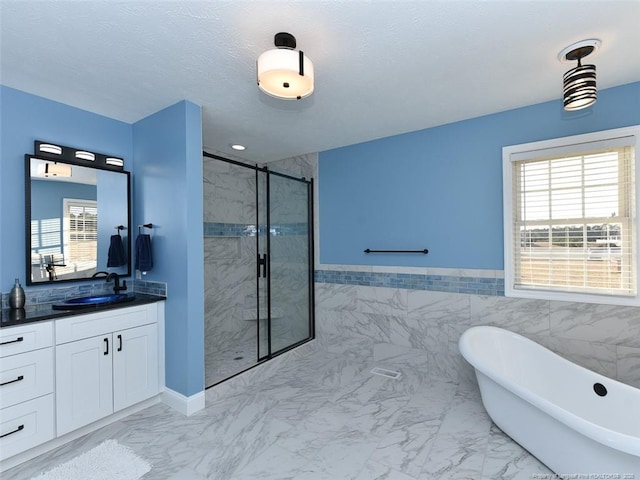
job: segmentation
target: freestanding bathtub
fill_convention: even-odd
[[[484,406],[495,424],[557,474],[582,475],[574,478],[612,478],[640,480],[640,390],[590,371],[567,360],[525,337],[497,327],[479,326],[465,330],[459,341],[459,348],[464,358],[474,367]]]

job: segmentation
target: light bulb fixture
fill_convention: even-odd
[[[37,156],[42,159],[51,160],[55,161],[60,160],[68,164],[81,165],[86,165],[86,162],[91,162],[92,168],[116,171],[124,171],[124,162],[123,158],[103,154],[81,149],[50,143],[46,143],[36,139],[35,144],[35,151]],[[61,173],[54,176],[68,176]]]
[[[61,147],[57,145],[44,143],[40,143],[38,146],[39,151],[56,155],[61,155],[62,153],[62,147]]]
[[[85,151],[76,151],[75,153],[75,157],[79,159],[90,161],[95,161],[95,154],[91,152]]]
[[[586,108],[594,104],[597,99],[596,76],[596,66],[592,64],[582,65],[581,60],[598,49],[601,43],[599,39],[589,39],[571,45],[562,50],[558,56],[561,62],[571,62],[577,60],[578,65],[565,73],[563,77],[563,97],[564,109],[568,111],[574,111]]]
[[[105,159],[105,163],[112,166],[123,167],[124,163],[123,159],[114,157],[108,157]]]
[[[260,90],[274,97],[284,99],[302,99],[312,94],[314,90],[314,71],[312,61],[301,51],[296,51],[296,38],[289,33],[281,32],[274,35],[274,43],[277,48],[269,50],[261,54],[257,61],[257,80]]]
[[[243,151],[247,148],[246,147],[240,144],[231,144],[230,147],[235,150],[239,151]]]

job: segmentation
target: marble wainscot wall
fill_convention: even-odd
[[[373,351],[373,362],[382,368],[419,370],[427,374],[460,382],[474,379],[473,370],[460,355],[457,344],[459,337],[467,328],[477,325],[494,325],[522,334],[577,364],[620,381],[640,388],[640,308],[512,298],[504,297],[503,271],[333,265],[324,265],[316,270],[316,334],[321,344],[350,346],[356,339],[360,349]]]

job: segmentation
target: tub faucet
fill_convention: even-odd
[[[117,295],[120,291],[124,291],[127,290],[126,280],[123,280],[122,287],[120,284],[119,279],[119,275],[116,273],[111,273],[107,274],[106,281],[107,283],[111,281],[112,278],[114,281],[114,286],[113,290]]]

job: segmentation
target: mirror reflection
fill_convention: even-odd
[[[27,156],[28,167],[27,196],[27,284],[48,282],[73,281],[88,279],[100,272],[113,272],[123,275],[130,275],[129,173],[112,171],[34,157]]]

